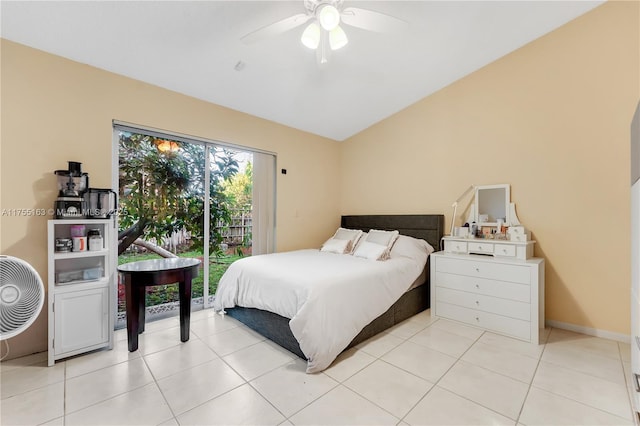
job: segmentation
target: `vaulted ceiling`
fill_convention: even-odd
[[[601,1],[344,1],[343,7],[355,7],[383,13],[405,21],[404,25],[386,33],[374,32],[342,24],[350,43],[331,53],[326,64],[318,65],[315,53],[299,42],[306,25],[250,43],[240,40],[243,36],[272,23],[305,11],[303,0],[287,1],[237,1],[4,1],[0,3],[2,37],[35,48],[318,135],[341,141],[553,30],[599,5]]]

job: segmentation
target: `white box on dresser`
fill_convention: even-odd
[[[534,258],[523,260],[513,257],[503,257],[436,252],[431,255],[430,265],[431,289],[431,315],[458,321],[535,344],[539,343],[540,328],[544,328],[544,259]]]

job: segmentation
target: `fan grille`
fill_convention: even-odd
[[[20,259],[9,256],[0,256],[0,341],[12,337],[22,332],[34,322],[43,306],[44,300],[44,288],[41,278],[32,266]]]

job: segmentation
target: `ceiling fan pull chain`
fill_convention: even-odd
[[[320,41],[317,51],[317,59],[319,65],[323,65],[327,63],[329,58],[328,57],[330,49],[329,48],[329,32],[321,28]]]

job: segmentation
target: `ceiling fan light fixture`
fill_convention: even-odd
[[[301,43],[308,48],[313,50],[317,49],[320,42],[320,29],[319,25],[315,22],[313,22],[306,28],[302,34],[301,39]]]
[[[339,26],[340,20],[340,13],[337,8],[330,4],[326,4],[328,5],[323,5],[319,11],[317,16],[321,26],[327,31],[331,31]]]
[[[343,47],[348,43],[348,39],[346,34],[343,29],[339,26],[338,26],[329,32],[329,43],[331,50],[337,50]]]

